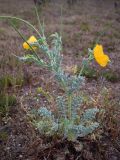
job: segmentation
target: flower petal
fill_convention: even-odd
[[[27,40],[28,41],[23,43],[23,48],[27,50],[31,50],[31,48],[32,47],[32,49],[36,50],[34,49],[38,48],[34,46],[29,47],[31,46],[29,46],[31,42],[32,43],[33,43],[37,42],[37,38],[36,40],[35,36],[32,36]],[[26,43],[29,43],[29,44],[28,46],[28,44]]]
[[[93,50],[94,57],[97,62],[100,66],[105,67],[110,60],[108,56],[103,52],[103,48],[102,45],[98,45],[98,43]]]

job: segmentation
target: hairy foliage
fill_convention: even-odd
[[[86,110],[82,113],[81,105],[82,103],[82,97],[80,94],[81,87],[83,86],[85,81],[83,76],[81,76],[82,70],[79,75],[69,75],[64,72],[61,66],[62,60],[61,52],[62,50],[62,42],[61,38],[58,34],[57,32],[49,37],[53,39],[52,40],[50,46],[49,46],[45,37],[40,38],[37,42],[30,44],[32,47],[32,45],[38,47],[47,56],[48,60],[47,62],[41,59],[34,55],[26,55],[19,59],[30,61],[32,61],[39,65],[48,69],[53,72],[55,78],[58,83],[63,90],[64,88],[64,94],[61,96],[57,96],[55,100],[58,114],[54,113],[50,110],[46,109],[49,107],[40,107],[40,108],[37,112],[39,117],[35,122],[36,127],[39,129],[40,133],[48,135],[54,135],[56,134],[64,137],[70,140],[74,140],[78,137],[83,137],[93,132],[99,125],[97,122],[94,122],[95,118],[97,112],[99,112],[99,109],[95,108]],[[83,67],[87,65],[88,61],[91,60],[91,49],[89,59],[83,61]]]

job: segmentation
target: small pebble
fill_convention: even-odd
[[[24,157],[22,156],[24,155],[19,155],[20,158]]]

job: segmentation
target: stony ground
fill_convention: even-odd
[[[48,78],[52,75],[47,71],[32,64],[22,64],[16,60],[13,55],[24,55],[24,51],[22,47],[23,42],[19,36],[11,26],[9,22],[5,20],[0,22],[0,77],[10,74],[14,77],[23,77],[25,84],[20,87],[15,86],[5,89],[6,92],[15,94],[17,98],[17,104],[11,108],[10,113],[1,119],[0,126],[1,124],[0,131],[0,160],[19,160],[23,159],[27,160],[48,159],[56,159],[61,160],[68,159],[92,160],[96,159],[103,160],[116,160],[120,159],[119,125],[120,101],[120,25],[120,16],[119,5],[117,1],[117,7],[114,0],[81,0],[70,7],[64,0],[51,0],[51,2],[39,7],[40,20],[45,22],[45,32],[48,36],[55,32],[62,32],[63,44],[63,55],[64,59],[63,64],[64,69],[71,74],[71,67],[77,64],[79,67],[84,56],[87,57],[87,48],[92,47],[98,38],[100,43],[104,46],[104,49],[111,59],[111,63],[103,70],[94,62],[91,67],[95,69],[99,73],[112,74],[112,78],[104,78],[104,84],[99,76],[96,78],[90,76],[91,74],[86,76],[86,84],[84,90],[87,96],[91,94],[92,100],[84,105],[97,105],[106,109],[106,117],[104,123],[104,131],[101,139],[96,141],[90,137],[79,141],[84,145],[83,150],[71,152],[74,147],[66,142],[54,142],[50,139],[48,143],[42,139],[30,123],[26,115],[30,109],[39,107],[41,103],[46,103],[45,97],[38,97],[39,101],[36,101],[36,89],[41,86],[53,95],[58,92],[56,89],[56,84],[54,80]],[[8,15],[17,16],[28,20],[38,28],[33,2],[32,0],[23,0],[19,1],[15,0],[0,0],[0,15]],[[25,25],[17,21],[12,21],[15,25],[27,38],[35,33]],[[106,96],[103,90],[107,90],[109,92],[108,99],[106,100],[104,96]],[[40,52],[41,57],[45,58]],[[71,147],[66,147],[65,143],[69,146]],[[106,106],[104,104],[107,100]]]

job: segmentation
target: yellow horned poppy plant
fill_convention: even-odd
[[[95,59],[100,66],[105,67],[110,60],[108,56],[103,52],[103,48],[102,45],[98,45],[98,43],[93,50],[93,54]]]
[[[35,38],[35,36],[32,36],[27,40],[28,41],[23,43],[23,48],[27,50],[31,50],[31,47],[32,47],[32,49],[34,49],[35,50],[38,47],[31,45],[33,43],[37,42],[37,39]],[[31,45],[31,47],[29,45]],[[28,45],[28,44],[30,44]],[[27,43],[28,43],[28,44]]]

